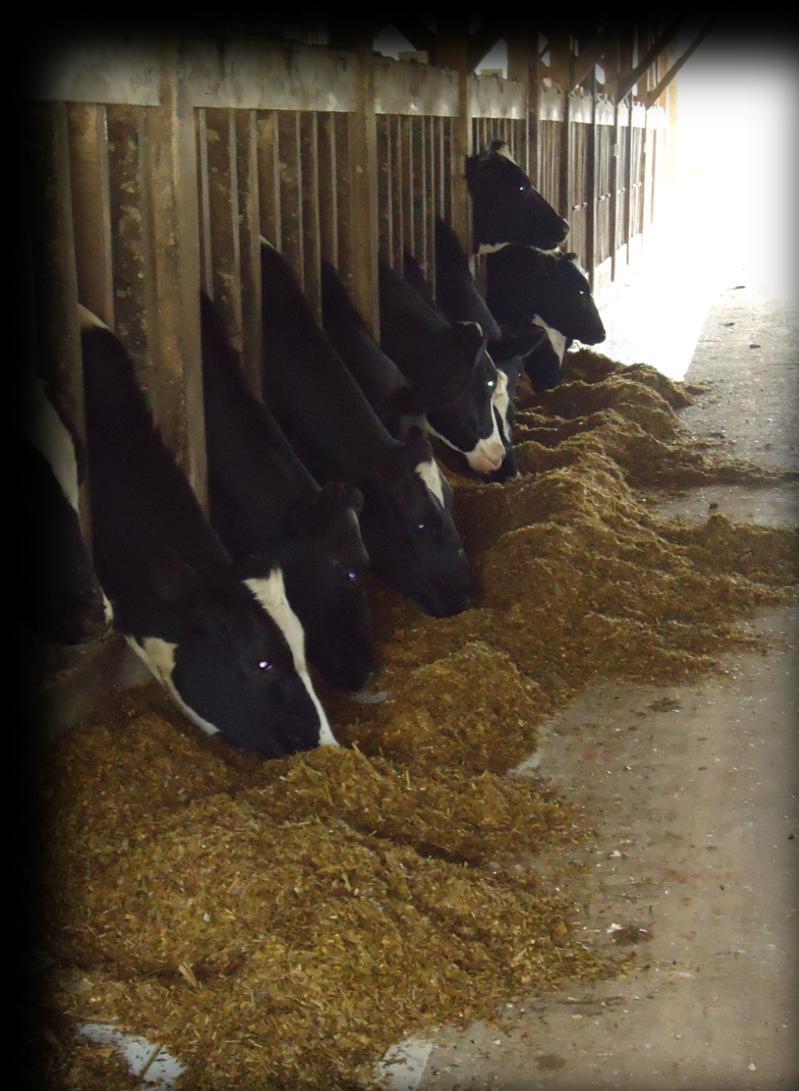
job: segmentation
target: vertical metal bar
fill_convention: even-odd
[[[147,159],[147,140],[144,128],[144,109],[139,107],[113,106],[107,112],[109,169],[110,219],[113,263],[115,330],[131,356],[146,394],[153,399],[152,407],[155,412],[155,394],[151,389],[153,381],[149,320],[154,305],[153,294],[149,194],[146,184]]]
[[[302,239],[303,282],[305,294],[318,320],[321,320],[319,189],[319,177],[317,131],[317,116],[315,111],[304,111],[299,114],[301,167]]]
[[[336,221],[337,249],[335,262],[344,276],[349,278],[353,266],[354,234],[357,229],[357,220],[354,219],[352,202],[347,198],[352,182],[352,162],[351,133],[352,119],[349,114],[337,113],[332,115],[333,126],[335,135],[335,172],[333,184],[337,194],[337,210]]]
[[[277,111],[259,111],[256,117],[260,228],[261,234],[278,249],[282,249],[282,222],[280,200],[280,180]]]
[[[236,170],[238,195],[239,239],[240,266],[239,273],[242,338],[242,369],[252,390],[259,394],[261,389],[262,353],[260,250],[260,216],[256,112],[252,110],[237,110],[234,115]]]
[[[378,170],[377,184],[378,198],[378,217],[379,251],[384,260],[391,261],[393,253],[393,220],[392,177],[394,168],[392,142],[390,136],[390,118],[386,115],[381,115],[376,120],[376,139]]]
[[[209,297],[213,297],[212,265],[213,260],[210,225],[211,220],[209,196],[208,156],[206,117],[205,109],[200,108],[195,111],[197,158],[197,174],[199,233],[200,279],[202,289]]]
[[[236,161],[235,130],[232,111],[222,108],[205,110],[208,175],[208,200],[209,222],[207,227],[210,243],[212,296],[225,321],[233,345],[240,353],[243,347],[240,278],[239,200]]]
[[[294,111],[277,111],[279,164],[279,191],[281,215],[281,250],[302,282],[304,272],[302,216],[303,212],[302,187],[302,165],[299,114]]]
[[[320,257],[334,265],[338,265],[338,201],[335,114],[329,112],[318,116],[318,177]]]

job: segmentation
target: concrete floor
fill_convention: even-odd
[[[504,1028],[479,1024],[463,1033],[444,1027],[407,1046],[407,1064],[392,1066],[388,1086],[426,1091],[493,1088],[509,1091],[641,1091],[666,1087],[674,1091],[754,1091],[798,1086],[796,920],[797,861],[796,608],[765,611],[751,625],[775,639],[773,651],[728,655],[724,673],[695,684],[664,688],[610,684],[593,689],[547,724],[542,743],[531,761],[568,796],[585,802],[599,836],[581,855],[590,865],[583,908],[585,937],[607,945],[635,940],[636,970],[615,979],[506,1008]],[[742,287],[739,270],[721,288],[689,352],[688,381],[709,383],[708,391],[681,416],[695,434],[717,441],[723,452],[775,469],[799,469],[796,384],[799,370],[795,311],[753,285]],[[658,509],[674,516],[704,520],[713,504],[731,519],[797,525],[799,509],[796,481],[773,486],[700,488],[671,498]],[[603,350],[623,361],[647,360],[645,343],[632,326],[628,344],[611,338]]]

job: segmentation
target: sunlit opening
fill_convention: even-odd
[[[656,213],[656,224],[641,260],[623,279],[624,291],[610,292],[606,305],[600,303],[608,337],[601,350],[623,363],[646,361],[673,378],[681,379],[687,370],[708,311],[723,291],[742,285],[769,299],[795,299],[797,94],[799,83],[796,59],[778,49],[750,48],[743,42],[727,48],[708,39],[689,60],[677,78],[677,120],[671,131],[670,165]]]

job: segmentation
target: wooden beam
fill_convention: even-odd
[[[443,18],[438,21],[439,31],[436,46],[436,63],[454,69],[458,75],[458,117],[453,120],[451,131],[451,195],[450,224],[467,252],[471,253],[471,206],[464,171],[465,158],[471,153],[471,118],[469,50],[468,26],[466,19]]]
[[[566,93],[572,93],[592,71],[597,63],[604,55],[611,45],[618,28],[616,24],[612,23],[601,29],[589,44],[574,60],[571,81]]]
[[[392,20],[392,24],[408,40],[416,51],[426,51],[429,55],[434,51],[435,43],[435,35],[422,19],[406,18]]]
[[[475,69],[501,38],[505,37],[507,33],[507,28],[505,24],[490,20],[482,22],[473,35],[469,35],[467,61],[471,71]]]
[[[718,15],[713,15],[679,58],[672,65],[655,88],[646,95],[644,101],[649,109],[663,94],[684,65],[718,20]]]
[[[678,32],[686,19],[686,15],[683,11],[679,16],[672,21],[662,35],[650,46],[641,62],[627,76],[620,79],[618,90],[618,100],[623,99],[654,64],[671,42]]]

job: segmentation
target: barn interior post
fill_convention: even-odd
[[[537,129],[537,99],[536,95],[537,55],[535,39],[535,33],[528,24],[520,25],[514,23],[506,38],[508,54],[508,77],[523,86],[526,103],[524,125],[524,138],[525,153],[520,165],[535,183],[537,155],[535,136]]]
[[[468,254],[472,252],[470,202],[465,176],[465,158],[472,152],[471,141],[472,119],[471,115],[470,82],[471,72],[469,46],[468,21],[464,18],[439,18],[438,23],[438,33],[435,40],[435,55],[433,59],[437,65],[454,69],[458,74],[458,115],[453,124],[451,132],[451,225]]]
[[[357,108],[349,117],[349,140],[350,184],[344,199],[349,207],[346,219],[349,227],[348,249],[351,263],[348,273],[348,284],[356,307],[374,336],[378,338],[380,329],[377,259],[379,243],[378,222],[378,198],[377,127],[375,108],[375,86],[374,63],[370,40],[365,37],[359,40],[355,52],[357,71]]]
[[[154,199],[150,202],[152,242],[148,274],[154,288],[151,347],[154,374],[158,376],[157,417],[166,439],[202,504],[207,509],[207,483],[199,311],[199,229],[194,108],[189,94],[188,75],[182,68],[182,50],[177,40],[163,44],[161,60],[160,104],[147,110],[145,125],[148,153],[146,168],[146,184]]]

